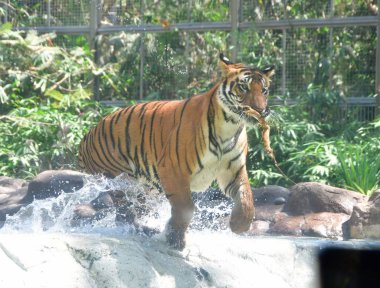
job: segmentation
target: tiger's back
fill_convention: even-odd
[[[153,185],[155,188],[162,189],[157,166],[176,166],[181,173],[190,175],[204,168],[201,160],[207,148],[206,140],[208,128],[204,126],[207,121],[205,111],[201,108],[210,106],[211,99],[211,95],[200,95],[181,101],[158,101],[138,104],[116,111],[102,119],[82,140],[79,151],[79,165],[81,169],[93,174],[101,173],[113,177],[123,173]]]

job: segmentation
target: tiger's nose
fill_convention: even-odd
[[[260,112],[261,116],[265,118],[265,117],[269,116],[270,112],[270,109],[268,108],[266,108]]]

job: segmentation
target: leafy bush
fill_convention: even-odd
[[[380,186],[380,137],[378,137],[380,128],[380,117],[368,124],[353,122],[344,127],[329,125],[318,126],[309,122],[306,115],[296,112],[291,108],[278,107],[279,115],[272,125],[271,141],[274,152],[281,168],[287,176],[296,182],[305,181],[315,181],[337,186],[345,187],[364,194],[369,194]],[[261,140],[260,129],[257,127],[249,132],[250,146],[250,151],[247,164],[251,179],[251,183],[256,186],[265,185],[271,183],[276,183],[287,186],[292,183],[278,171],[271,159],[265,155],[262,145],[258,145]],[[335,136],[328,136],[334,131]]]
[[[0,116],[0,153],[0,175],[14,176],[25,178],[29,178],[46,169],[69,168],[76,169],[76,157],[80,141],[89,127],[94,125],[104,115],[110,112],[110,108],[106,108],[101,106],[97,103],[89,101],[68,102],[62,101],[59,103],[47,104],[30,107],[29,102],[36,99],[33,98],[26,101],[26,107],[20,107],[11,111],[9,114]]]
[[[92,59],[92,52],[86,47],[82,48],[78,47],[67,49],[55,45],[54,42],[56,35],[52,33],[39,35],[34,31],[25,32],[21,31],[13,31],[11,24],[7,23],[0,26],[0,58],[2,65],[0,65],[0,102],[1,104],[0,113],[4,114],[16,107],[21,107],[26,103],[21,101],[32,97],[31,103],[37,99],[37,103],[48,100],[53,101],[58,101],[70,99],[87,99],[92,95],[93,80],[94,75],[99,75],[110,81],[107,73],[114,73],[111,65],[100,68],[96,66]]]
[[[365,146],[347,146],[338,152],[338,157],[342,175],[346,187],[353,190],[358,191],[363,194],[370,195],[379,187],[380,169],[380,154],[370,154],[367,145]]]

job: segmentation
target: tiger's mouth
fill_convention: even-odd
[[[243,112],[247,117],[251,119],[253,118],[259,121],[266,118],[270,115],[271,111],[268,107],[260,112],[253,108],[253,107],[248,106],[244,106],[242,107],[241,107]]]

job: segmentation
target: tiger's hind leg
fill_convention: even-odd
[[[254,211],[253,194],[250,186],[245,164],[236,171],[232,173],[227,171],[221,174],[217,179],[220,187],[224,192],[225,194],[229,196],[233,199],[234,203],[230,218],[230,227],[233,232],[237,233],[241,233],[249,230],[251,224],[254,217]]]
[[[190,191],[186,191],[186,193],[182,194],[177,194],[167,195],[171,205],[171,217],[166,226],[166,238],[169,245],[178,250],[183,250],[186,244],[185,238],[185,234],[188,227],[192,218],[194,210],[194,205],[192,200]]]
[[[185,246],[185,234],[193,215],[194,210],[194,206],[191,194],[189,180],[181,175],[173,175],[172,170],[166,171],[164,170],[168,168],[164,166],[158,171],[162,173],[161,175],[165,175],[160,177],[161,183],[166,196],[171,204],[171,217],[168,222],[165,229],[166,239],[169,245],[174,248],[179,250],[183,250]]]

